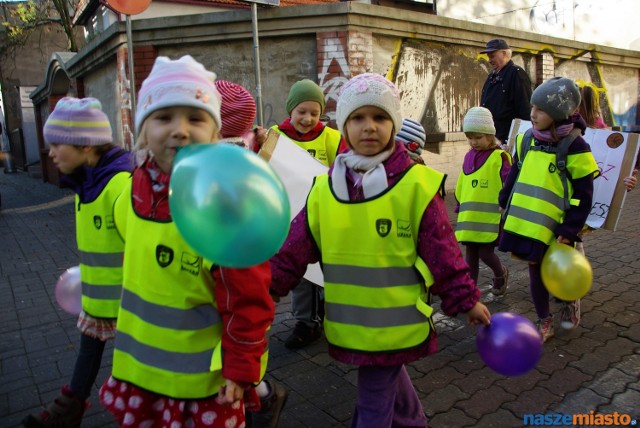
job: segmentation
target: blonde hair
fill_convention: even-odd
[[[147,123],[146,119],[141,123],[139,131],[132,149],[133,157],[135,165],[138,166],[142,165],[147,158],[151,153],[147,146]],[[210,143],[214,143],[219,141],[221,136],[220,131],[214,119],[215,129],[215,133],[212,135]]]

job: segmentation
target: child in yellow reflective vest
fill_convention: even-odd
[[[242,86],[232,82],[223,80],[216,80],[215,85],[220,93],[222,102],[221,109],[221,142],[238,145],[247,149],[251,149],[255,140],[255,134],[252,128],[256,115],[256,104],[251,94]],[[247,409],[246,416],[247,426],[256,428],[265,427],[277,427],[280,416],[288,398],[288,390],[280,383],[272,379],[268,379],[260,382],[256,387],[256,391],[260,399],[260,409]]]
[[[128,182],[132,165],[130,153],[113,144],[112,130],[107,116],[102,110],[101,102],[94,98],[81,98],[66,97],[59,100],[44,126],[43,133],[45,141],[49,146],[49,155],[62,174],[60,183],[76,192],[76,239],[80,256],[80,267],[83,292],[82,309],[77,324],[81,333],[80,346],[70,384],[62,387],[61,394],[41,412],[27,416],[23,421],[25,427],[43,427],[80,426],[91,390],[98,374],[106,341],[114,338],[122,284],[122,253],[124,245],[113,226],[112,215],[113,203]]]
[[[130,185],[115,203],[115,224],[125,241],[124,256],[123,291],[115,341],[112,373],[100,390],[101,404],[116,417],[120,426],[150,426],[239,427],[245,424],[245,405],[259,403],[253,385],[259,382],[264,369],[262,360],[267,344],[266,332],[273,320],[274,306],[268,290],[269,262],[246,268],[230,268],[218,266],[198,255],[182,237],[172,218],[169,203],[169,184],[175,157],[179,148],[196,142],[203,144],[219,141],[221,125],[221,97],[215,85],[215,75],[188,55],[176,60],[158,56],[150,73],[141,86],[136,113],[136,164]]]
[[[436,351],[436,339],[431,320],[430,295],[438,295],[442,300],[441,309],[448,315],[465,312],[471,324],[489,324],[490,312],[479,300],[480,293],[470,276],[449,221],[445,205],[440,193],[444,174],[412,161],[401,141],[395,141],[395,134],[403,125],[399,92],[393,83],[378,74],[366,73],[352,78],[342,89],[337,106],[337,125],[351,150],[338,156],[328,173],[317,177],[304,207],[292,221],[289,235],[278,253],[271,259],[272,275],[271,292],[282,297],[299,283],[308,265],[321,260],[325,283],[325,332],[331,356],[341,362],[359,366],[357,398],[352,427],[366,428],[380,426],[424,427],[428,422],[405,365]]]
[[[504,295],[507,289],[509,272],[507,267],[503,265],[493,250],[497,244],[501,230],[501,216],[498,203],[498,195],[511,166],[511,156],[503,150],[495,136],[495,129],[491,112],[483,107],[472,107],[466,114],[463,121],[463,130],[471,147],[465,156],[455,190],[458,216],[456,227],[456,238],[466,247],[465,257],[471,271],[472,278],[477,282],[479,273],[479,261],[482,260],[492,271],[494,276],[491,291],[496,296]]]
[[[585,224],[592,206],[593,180],[600,172],[588,144],[581,136],[586,125],[579,115],[573,115],[580,103],[580,93],[575,81],[562,77],[555,77],[546,81],[534,90],[531,100],[532,140],[526,141],[521,135],[516,138],[517,148],[512,169],[499,196],[500,208],[505,211],[504,231],[499,244],[499,251],[511,252],[513,256],[529,263],[530,290],[538,319],[537,324],[543,343],[554,335],[553,316],[550,311],[549,293],[542,281],[540,263],[550,244],[554,241],[572,246],[580,240],[579,234]],[[580,320],[580,300],[565,303],[562,312],[563,320],[576,327]],[[557,162],[555,149],[573,139],[570,143],[566,159],[566,184]],[[531,145],[522,160],[520,155],[525,144]]]

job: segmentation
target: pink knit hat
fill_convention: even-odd
[[[94,146],[113,142],[112,131],[108,117],[102,110],[102,106],[99,100],[90,97],[81,99],[70,97],[64,97],[58,101],[54,109],[48,117],[43,130],[44,139],[49,144],[64,144],[82,146]]]
[[[167,57],[157,57],[149,75],[143,82],[139,93],[135,119],[136,132],[139,132],[143,122],[154,111],[166,108],[179,106],[194,107],[207,111],[213,118],[220,129],[221,125],[220,112],[221,97],[214,83],[216,77],[215,73],[206,70],[203,65],[196,61],[191,56],[187,55],[177,60],[171,60]]]
[[[252,95],[242,86],[232,82],[223,80],[216,80],[215,85],[222,97],[221,114],[221,120],[222,124],[220,132],[223,138],[240,137],[247,133],[253,126],[256,115],[256,104]]]

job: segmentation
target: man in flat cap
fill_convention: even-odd
[[[485,48],[481,53],[487,53],[492,70],[483,86],[480,105],[490,110],[492,114],[496,130],[496,136],[502,143],[506,144],[512,120],[518,118],[525,120],[530,120],[530,100],[532,93],[531,80],[525,71],[511,61],[512,51],[505,40],[497,38],[488,41]]]

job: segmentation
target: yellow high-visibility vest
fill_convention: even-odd
[[[112,177],[95,200],[88,203],[81,203],[78,194],[75,198],[76,204],[76,237],[78,249],[80,256],[80,268],[82,284],[82,307],[85,312],[95,317],[102,318],[117,318],[122,287],[123,242],[118,235],[114,225],[113,208],[114,201],[123,190],[130,177],[130,172],[119,172]]]
[[[483,165],[471,174],[465,174],[464,170],[460,172],[455,192],[456,198],[460,205],[455,234],[458,241],[462,242],[485,243],[493,242],[498,238],[501,215],[499,209],[498,196],[502,186],[500,171],[502,167],[502,158],[503,150],[494,150],[485,161]]]
[[[310,230],[320,251],[325,282],[325,315],[324,326],[327,339],[331,344],[348,349],[377,352],[405,349],[419,345],[427,339],[431,326],[431,313],[429,288],[433,283],[433,276],[422,259],[417,255],[417,242],[420,223],[426,208],[443,183],[444,174],[425,166],[416,164],[410,168],[400,180],[381,194],[363,201],[340,201],[333,195],[327,174],[317,177],[308,197],[307,212]]]
[[[550,245],[556,238],[555,233],[556,227],[563,222],[565,214],[564,207],[564,188],[556,162],[556,154],[538,150],[528,150],[521,167],[517,181],[514,186],[504,226],[504,230],[536,240],[546,245]],[[597,176],[599,169],[591,152],[568,154],[566,164],[566,169],[570,177],[577,179],[583,178],[591,174]],[[571,182],[567,179],[568,193],[570,205],[578,206],[581,202],[573,198],[573,189]],[[516,139],[518,155],[522,150],[523,135],[519,134]],[[530,143],[534,143],[533,138]]]
[[[118,200],[116,206],[118,229],[125,236],[125,251],[123,293],[114,350],[112,374],[116,378],[160,394],[179,399],[197,399],[215,395],[225,381],[222,376],[222,323],[214,293],[215,283],[210,271],[212,263],[199,256],[183,239],[173,221],[155,221],[138,216],[131,205],[131,184]],[[267,357],[266,351],[261,360],[260,378],[265,374]]]

